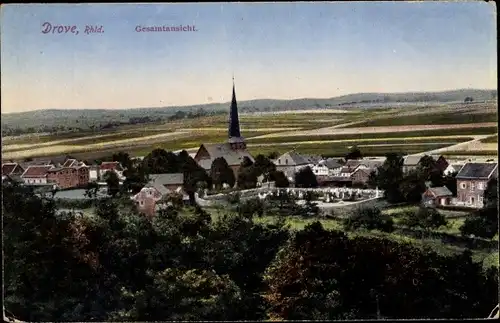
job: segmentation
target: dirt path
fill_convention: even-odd
[[[411,154],[415,156],[437,154],[449,151],[460,151],[465,150],[465,151],[469,150],[467,148],[473,145],[481,144],[480,141],[481,140],[491,136],[492,135],[478,135],[474,136],[471,136],[475,139],[469,141],[449,146],[437,149],[419,153],[415,154]],[[473,155],[473,152],[470,153]]]
[[[375,133],[388,133],[401,132],[404,136],[404,132],[413,131],[418,131],[448,129],[475,128],[492,127],[497,126],[497,123],[492,122],[471,124],[452,124],[430,125],[417,125],[395,126],[362,127],[344,128],[347,126],[357,124],[365,121],[357,121],[355,122],[340,124],[335,126],[303,131],[293,131],[270,134],[254,137],[252,138],[267,138],[288,136],[286,137],[301,136],[330,135],[343,134]]]

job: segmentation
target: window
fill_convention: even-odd
[[[466,189],[466,183],[464,182],[461,183],[461,188],[464,189]]]
[[[479,196],[478,200],[480,204],[483,204],[483,197]]]
[[[140,203],[141,207],[142,206],[144,205],[144,201],[141,200]]]
[[[286,159],[285,162],[288,166],[288,159]]]
[[[485,188],[484,187],[484,183],[483,182],[479,182],[478,185],[478,189],[480,190],[484,190]]]
[[[475,183],[471,183],[470,186],[470,190],[473,191],[474,191],[475,187]]]

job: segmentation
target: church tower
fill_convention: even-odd
[[[243,137],[241,136],[237,104],[235,92],[234,77],[233,78],[233,86],[232,99],[230,108],[228,130],[228,135],[229,137],[228,142],[233,150],[242,150],[246,149],[246,144]]]

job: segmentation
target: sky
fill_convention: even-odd
[[[233,74],[238,100],[264,99],[327,98],[353,93],[373,92],[437,91],[464,88],[496,89],[497,79],[496,26],[496,8],[494,3],[479,2],[436,2],[242,3],[114,4],[77,4],[71,5],[49,4],[2,5],[0,21],[1,47],[1,111],[7,113],[44,109],[120,109],[200,104],[230,101]],[[195,26],[196,31],[170,32],[137,32],[138,26]],[[67,26],[68,33],[44,32],[48,23],[52,26]],[[102,27],[99,33],[85,33],[86,26]]]

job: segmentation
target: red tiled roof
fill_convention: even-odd
[[[16,167],[17,165],[17,163],[4,163],[6,164],[2,164],[2,175],[8,175],[12,173]]]
[[[120,168],[120,166],[119,162],[102,162],[101,166],[100,164],[100,169],[103,170],[114,170]]]
[[[38,178],[41,177],[45,177],[50,169],[54,167],[53,165],[47,165],[43,166],[32,166],[28,167],[22,175],[21,178],[31,177],[29,178],[34,177]]]

